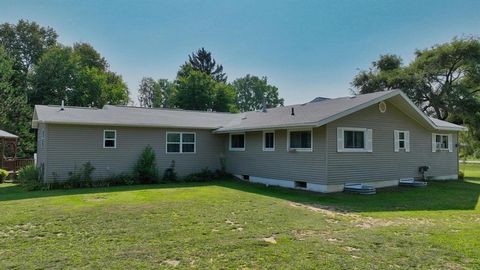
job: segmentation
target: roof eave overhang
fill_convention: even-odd
[[[88,126],[103,126],[126,127],[133,127],[156,128],[168,128],[187,129],[210,130],[214,130],[220,127],[209,127],[201,126],[203,127],[195,126],[191,126],[169,125],[160,125],[144,124],[140,123],[138,124],[104,123],[83,122],[59,121],[51,121],[37,120],[32,121],[32,127],[34,123],[37,127],[40,123],[44,124],[65,125]]]

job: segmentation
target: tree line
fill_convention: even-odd
[[[31,127],[33,108],[35,104],[60,104],[61,100],[65,100],[66,104],[72,106],[96,106],[100,107],[107,103],[114,104],[127,104],[129,97],[128,87],[120,75],[110,70],[108,63],[90,44],[81,42],[68,46],[59,43],[57,33],[51,27],[43,27],[34,22],[22,20],[15,24],[4,23],[0,25],[0,128],[20,136],[19,146],[20,156],[31,156],[35,151],[35,135]]]
[[[455,38],[449,42],[435,45],[429,48],[415,51],[415,57],[409,64],[404,64],[402,58],[393,54],[382,55],[372,63],[369,69],[360,71],[354,78],[351,84],[354,88],[354,93],[361,94],[394,89],[400,89],[426,114],[439,119],[467,126],[470,131],[461,134],[461,139],[468,145],[460,150],[465,154],[480,157],[480,51],[480,40],[476,37]]]
[[[278,88],[272,85],[268,84],[266,77],[260,77],[249,75],[237,79],[230,83],[227,82],[227,76],[223,70],[223,66],[217,63],[210,52],[204,48],[200,48],[195,52],[188,56],[188,60],[184,64],[180,66],[175,80],[171,81],[164,79],[156,80],[150,77],[145,77],[141,80],[138,91],[139,94],[138,99],[141,106],[155,108],[178,108],[196,110],[208,110],[220,112],[232,112],[257,110],[265,106],[269,108],[283,105],[284,101],[278,94]]]
[[[0,23],[0,128],[20,136],[20,156],[31,156],[35,151],[35,136],[31,126],[33,107],[37,104],[60,104],[62,99],[70,106],[88,106],[101,107],[106,104],[125,105],[131,102],[128,88],[121,76],[111,70],[107,61],[89,43],[79,42],[69,46],[59,43],[57,34],[53,28],[41,26],[34,22],[20,20],[16,24]],[[462,37],[415,52],[415,58],[406,65],[399,56],[392,54],[381,55],[367,70],[360,70],[351,83],[355,94],[361,94],[394,89],[400,89],[408,95],[423,112],[437,118],[468,126],[470,131],[461,136],[469,142],[468,155],[477,153],[480,158],[480,98],[480,40],[475,37]],[[152,108],[175,108],[224,112],[232,112],[258,110],[265,106],[269,108],[283,105],[284,100],[278,96],[278,88],[268,83],[267,78],[248,75],[229,82],[222,65],[217,63],[210,52],[202,47],[191,54],[180,67],[174,80],[146,78],[141,79],[138,91],[138,99],[140,106]]]
[[[35,134],[31,124],[34,105],[60,104],[62,100],[69,106],[102,107],[106,104],[119,105],[126,105],[132,102],[129,96],[129,89],[121,76],[111,70],[106,59],[89,44],[84,42],[74,43],[71,47],[58,42],[58,35],[54,29],[25,20],[19,20],[16,24],[4,23],[0,25],[0,129],[19,135],[19,157],[30,156],[35,152]],[[283,105],[283,100],[278,95],[278,88],[268,84],[266,77],[247,76],[228,83],[222,65],[217,64],[209,52],[202,48],[188,56],[188,60],[180,67],[175,80],[144,78],[140,83],[139,100],[141,106],[147,107],[175,108],[226,112],[247,111],[261,108],[263,104],[269,107]]]

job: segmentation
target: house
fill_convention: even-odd
[[[38,164],[43,167],[45,181],[63,181],[73,169],[89,161],[95,166],[94,177],[99,178],[130,170],[145,146],[150,145],[156,152],[158,165],[163,171],[174,159],[179,176],[199,172],[202,168],[219,169],[223,160],[227,171],[239,177],[254,182],[324,192],[342,191],[345,183],[367,183],[376,187],[393,186],[398,184],[399,179],[419,176],[418,167],[429,166],[428,176],[434,179],[458,179],[458,134],[464,127],[426,116],[399,89],[349,97],[330,99],[318,99],[308,103],[236,114],[165,109],[154,109],[105,105],[103,109],[36,105],[33,119],[33,127],[38,129]]]

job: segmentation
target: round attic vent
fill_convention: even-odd
[[[387,109],[387,107],[386,103],[382,101],[382,102],[379,103],[379,110],[381,113],[385,113]]]

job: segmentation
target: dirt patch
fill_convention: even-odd
[[[275,236],[269,236],[271,237],[263,238],[262,239],[262,240],[268,243],[273,244],[277,244],[277,242],[275,238]]]
[[[327,241],[330,242],[343,242],[343,241],[336,238],[328,238]]]
[[[331,206],[322,205],[318,204],[304,204],[300,203],[290,202],[290,206],[297,207],[305,208],[315,212],[318,212],[330,217],[347,216],[345,217],[359,216],[344,210]]]
[[[344,246],[344,250],[350,252],[359,251],[360,249],[348,246],[346,246],[345,248]]]
[[[314,212],[320,213],[327,217],[326,222],[335,224],[341,221],[346,221],[350,222],[354,226],[363,229],[367,229],[375,227],[397,226],[402,225],[428,225],[432,224],[432,221],[428,219],[410,218],[398,218],[390,220],[370,217],[364,216],[347,211],[336,207],[317,204],[306,204],[291,202],[288,204],[293,207],[302,208],[310,210]]]
[[[164,263],[168,265],[176,267],[177,266],[180,264],[180,261],[176,260],[172,260],[168,259],[170,260],[165,260]]]
[[[100,196],[95,196],[97,197],[92,197],[84,198],[83,201],[88,202],[99,202],[104,201],[108,198]]]

